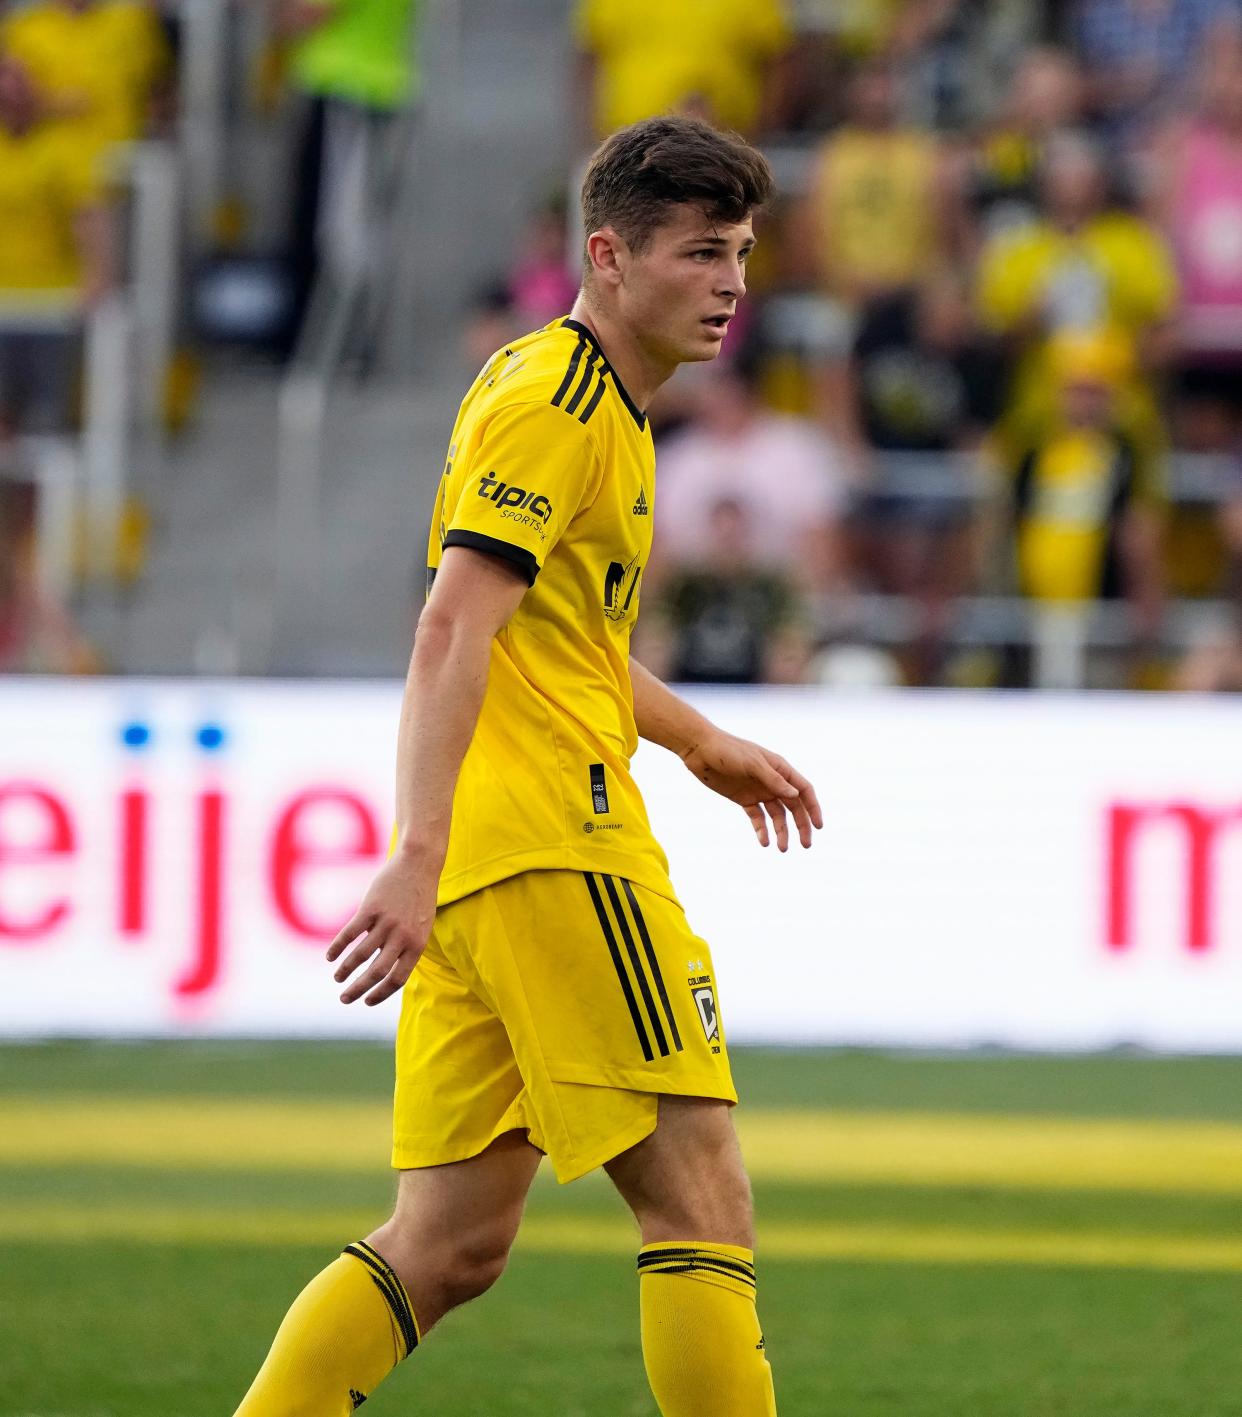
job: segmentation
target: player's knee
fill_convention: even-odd
[[[438,1274],[446,1309],[461,1305],[484,1294],[500,1277],[506,1266],[512,1241],[512,1235],[498,1231],[483,1231],[457,1241],[445,1255]]]

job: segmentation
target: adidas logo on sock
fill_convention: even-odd
[[[349,1395],[355,1411],[367,1400],[367,1396],[352,1387],[349,1391]]]
[[[633,514],[639,516],[644,516],[649,514],[649,507],[646,499],[644,490],[640,488],[638,497],[633,507]]]

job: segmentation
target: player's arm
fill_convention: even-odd
[[[397,750],[397,841],[393,855],[376,876],[359,909],[328,947],[328,961],[340,960],[334,976],[339,983],[357,974],[340,997],[349,1004],[363,995],[368,1006],[382,1002],[406,983],[425,947],[434,917],[438,883],[446,855],[453,796],[460,768],[476,726],[487,685],[492,641],[516,610],[529,583],[520,568],[497,556],[459,546],[446,547],[430,596],[420,616],[402,703]]]
[[[636,725],[640,736],[677,754],[689,770],[710,788],[744,807],[762,847],[769,845],[769,817],[781,852],[788,850],[790,814],[793,818],[802,847],[811,846],[812,829],[823,827],[822,811],[812,784],[779,755],[759,745],[725,732],[681,699],[632,657],[630,663]]]

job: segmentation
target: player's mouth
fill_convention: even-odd
[[[701,322],[718,337],[722,338],[727,330],[732,316],[731,314],[720,314],[707,317]]]

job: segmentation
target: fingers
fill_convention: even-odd
[[[786,799],[798,796],[798,789],[785,773],[789,768],[781,759],[764,755],[761,770],[758,776],[766,789],[773,797]]]
[[[344,956],[333,975],[336,982],[343,982],[380,950],[384,944],[388,931],[377,924]]]
[[[361,910],[338,932],[325,953],[329,962],[333,962],[353,940],[372,928],[376,920],[374,912]]]
[[[783,775],[796,789],[796,799],[789,803],[799,827],[799,839],[804,847],[811,846],[810,827],[822,830],[823,824],[822,810],[812,783],[782,758],[776,758],[776,765]],[[807,824],[804,832],[804,813]]]
[[[812,843],[813,821],[808,807],[803,798],[800,797],[789,805],[795,822],[800,843],[803,848],[809,848]]]
[[[805,805],[811,822],[816,829],[823,829],[823,817],[822,810],[812,783],[804,776],[786,765],[787,775],[798,789],[801,802]]]
[[[760,846],[765,847],[769,846],[769,837],[767,827],[767,820],[762,809],[755,804],[743,807],[756,834]]]
[[[367,1006],[374,1006],[382,1002],[404,987],[413,972],[419,956],[406,952],[400,956],[387,975],[386,979],[365,997],[364,1002]]]
[[[789,840],[789,818],[785,803],[779,799],[772,799],[764,801],[763,805],[770,818],[775,831],[776,843],[779,851],[783,853],[788,850]]]

